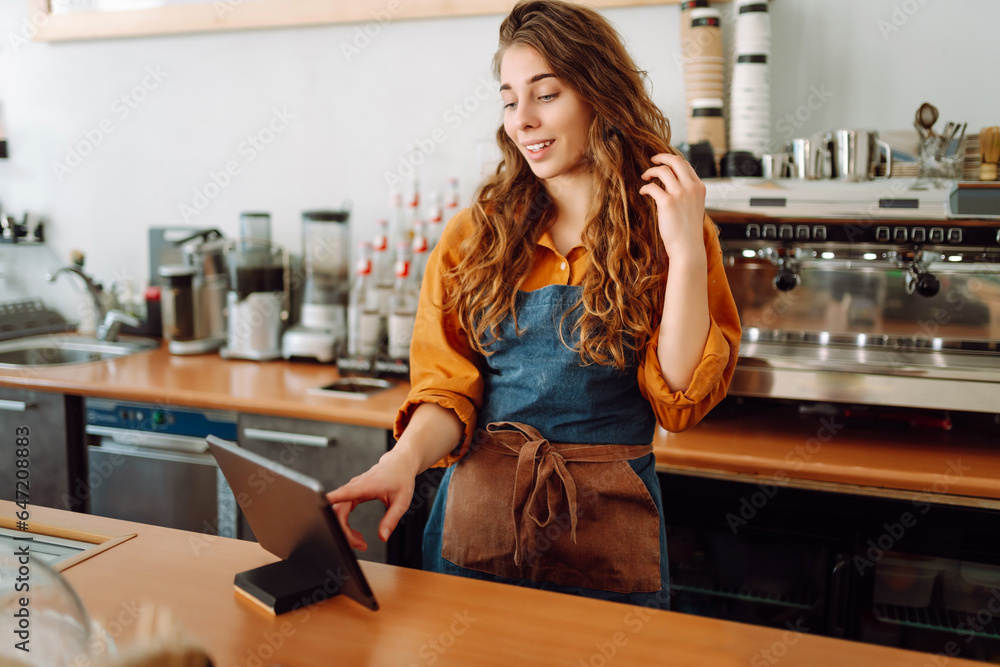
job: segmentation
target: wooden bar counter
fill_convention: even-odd
[[[843,493],[909,498],[916,494],[926,494],[935,502],[1000,509],[1000,430],[956,430],[949,432],[921,429],[889,431],[862,427],[838,418],[824,420],[822,416],[799,416],[785,405],[734,413],[718,408],[695,428],[677,435],[659,431],[654,442],[658,471],[791,486]],[[161,406],[189,406],[344,423],[389,430],[410,386],[406,382],[364,400],[317,395],[311,391],[340,377],[335,366],[285,361],[264,362],[224,360],[214,353],[187,357],[171,355],[164,348],[119,359],[63,366],[0,369],[0,386],[145,402]]]
[[[881,667],[934,665],[942,657],[687,615],[363,562],[363,567],[382,609],[374,613],[343,597],[274,618],[234,594],[233,574],[276,560],[257,544],[30,506],[31,521],[39,525],[58,525],[106,535],[133,533],[137,535],[63,571],[93,617],[107,627],[120,647],[127,645],[135,629],[137,607],[147,601],[170,609],[185,631],[208,651],[217,667],[263,667],[274,663],[293,667],[340,665],[362,666],[457,665],[567,665],[573,667],[611,665],[773,665],[877,665]],[[10,518],[17,509],[14,503],[0,502],[0,516]],[[976,663],[948,658],[949,667]]]

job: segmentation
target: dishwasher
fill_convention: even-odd
[[[236,412],[182,407],[88,397],[85,401],[85,424],[87,460],[87,479],[81,484],[74,484],[74,500],[88,512],[95,515],[227,537],[239,537],[238,508],[232,492],[207,447],[205,437],[210,434],[232,441],[237,438],[237,416]]]

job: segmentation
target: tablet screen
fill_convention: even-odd
[[[320,483],[315,479],[214,436],[207,436],[208,444],[261,546],[279,558],[303,563],[332,581],[343,593],[372,610],[379,609],[376,600]]]

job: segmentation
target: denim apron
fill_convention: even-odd
[[[500,339],[489,346],[483,371],[484,399],[475,439],[465,457],[445,472],[431,511],[423,542],[424,568],[428,570],[665,609],[669,607],[669,580],[661,494],[651,447],[656,421],[651,407],[638,388],[636,358],[622,371],[598,364],[582,365],[579,354],[566,346],[559,337],[560,319],[580,299],[580,286],[552,285],[530,292],[518,292],[515,304],[519,337],[509,316],[500,327]],[[573,315],[562,322],[563,338],[571,344]]]

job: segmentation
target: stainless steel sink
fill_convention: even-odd
[[[33,336],[0,342],[0,367],[13,368],[19,367],[76,364],[118,358],[141,352],[159,348],[159,341],[146,338],[126,338],[115,341],[102,341],[92,337],[68,334]]]

